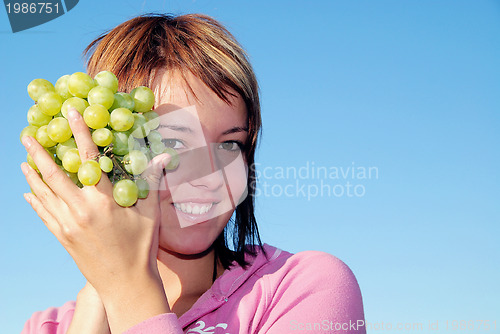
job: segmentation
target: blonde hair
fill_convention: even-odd
[[[247,164],[252,167],[261,126],[260,104],[257,80],[244,50],[229,31],[216,20],[206,15],[192,14],[178,16],[157,14],[147,14],[128,20],[91,42],[84,52],[87,59],[87,73],[92,76],[103,70],[111,71],[118,77],[120,91],[127,92],[140,85],[152,86],[158,70],[162,69],[179,72],[190,90],[194,94],[185,77],[188,71],[201,80],[226,103],[230,104],[230,98],[235,92],[241,96],[247,108],[248,138],[243,149]],[[255,254],[253,247],[246,247],[246,243],[250,244],[261,243],[254,215],[255,169],[250,167],[247,183],[249,195],[237,208],[232,231],[228,231],[228,226],[214,244],[216,256],[224,267],[228,268],[234,259],[244,267],[247,263],[244,258],[245,253]],[[229,250],[227,239],[229,234],[236,251]]]

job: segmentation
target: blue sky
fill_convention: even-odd
[[[1,185],[0,261],[0,319],[4,333],[17,333],[32,313],[74,298],[85,282],[71,259],[25,202],[21,194],[29,190],[18,166],[27,156],[17,137],[26,123],[26,113],[31,104],[25,88],[33,78],[44,78],[54,82],[62,75],[84,70],[81,52],[94,37],[129,18],[145,12],[204,13],[215,17],[227,26],[248,51],[259,81],[262,95],[263,135],[257,157],[261,180],[256,212],[263,241],[291,252],[314,249],[331,253],[350,265],[363,291],[366,321],[379,328],[381,323],[406,326],[398,333],[411,333],[410,324],[421,323],[425,333],[429,322],[439,321],[439,330],[432,333],[446,333],[446,320],[451,328],[452,320],[488,320],[500,327],[500,204],[499,155],[500,133],[500,1],[423,0],[341,1],[111,1],[81,0],[71,12],[45,24],[13,35],[4,9],[0,9],[1,71],[0,99],[3,109]],[[313,178],[313,170],[329,172]],[[476,321],[474,333],[493,332],[478,330]]]

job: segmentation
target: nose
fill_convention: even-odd
[[[192,186],[205,188],[212,191],[216,190],[223,186],[225,181],[225,178],[223,170],[217,158],[214,154],[214,145],[209,145],[204,147],[195,149],[188,153],[189,157],[185,162],[189,161],[193,169],[191,176],[188,181]]]
[[[208,190],[213,191],[218,189],[222,187],[224,183],[224,176],[222,170],[217,170],[212,173],[197,179],[188,182],[192,185],[196,187],[202,187],[207,189]]]

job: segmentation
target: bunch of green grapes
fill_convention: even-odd
[[[27,88],[29,96],[36,102],[28,111],[27,118],[29,125],[22,130],[20,137],[27,135],[34,137],[46,150],[72,181],[80,187],[96,185],[105,171],[113,184],[113,197],[119,205],[126,207],[134,205],[139,198],[146,198],[149,191],[149,185],[141,175],[146,169],[150,160],[159,154],[168,153],[172,158],[166,169],[176,169],[179,161],[175,150],[164,145],[161,134],[156,130],[159,125],[159,115],[152,110],[155,99],[153,92],[146,86],[138,86],[129,93],[117,92],[118,80],[114,74],[108,71],[102,71],[93,78],[85,73],[78,72],[60,77],[55,85],[44,79],[36,79],[30,82]],[[69,108],[74,108],[80,113],[91,132],[94,143],[99,147],[100,155],[96,160],[89,160],[82,163],[67,117]],[[39,171],[29,153],[26,160],[31,167]]]

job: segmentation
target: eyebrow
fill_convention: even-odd
[[[193,131],[191,128],[184,126],[172,125],[160,124],[159,128],[167,128],[176,131],[189,133],[193,133]],[[223,135],[227,135],[229,134],[243,132],[248,132],[248,128],[244,127],[238,127],[238,126],[229,129],[223,132]]]
[[[171,125],[160,124],[159,128],[167,128],[176,131],[184,132],[189,133],[193,133],[193,131],[191,128],[183,126]]]
[[[223,132],[223,135],[227,135],[229,134],[241,132],[248,132],[248,128],[244,127],[234,127],[230,129]]]

